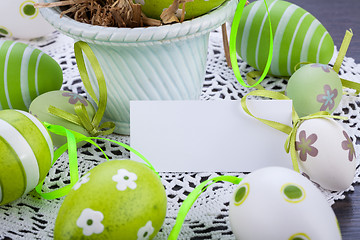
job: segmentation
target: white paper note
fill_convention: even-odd
[[[131,146],[142,154],[150,161],[157,171],[165,172],[249,172],[262,167],[275,166],[292,167],[290,155],[285,152],[284,146],[287,135],[247,115],[242,109],[240,101],[220,100],[212,101],[130,101],[130,138]],[[258,117],[275,121],[291,126],[292,101],[288,100],[248,100],[248,107],[253,114]],[[143,161],[135,154],[131,153],[131,160]]]

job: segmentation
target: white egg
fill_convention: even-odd
[[[25,39],[29,39],[41,37],[51,33],[55,29],[44,19],[43,19],[38,9],[33,7],[37,0],[0,0],[1,7],[0,10],[0,36],[11,37]]]
[[[317,183],[326,189],[338,191],[346,190],[352,183],[354,178],[356,167],[355,151],[351,140],[345,130],[339,123],[332,119],[319,118],[306,120],[300,125],[297,131],[296,142],[296,149],[298,153],[298,161],[301,168],[308,177],[313,181]]]
[[[231,228],[237,239],[242,239],[261,240],[265,239],[274,240],[337,240],[341,239],[341,234],[335,214],[320,191],[306,178],[300,174],[292,170],[279,167],[268,167],[255,171],[244,178],[236,189],[230,202],[229,213]]]

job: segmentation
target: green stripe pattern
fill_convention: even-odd
[[[330,35],[321,23],[313,16],[308,12],[294,4],[285,1],[277,0],[267,0],[270,14],[274,40],[273,57],[270,69],[269,74],[277,76],[291,76],[294,71],[294,67],[300,62],[308,62],[328,64],[333,55],[334,49],[334,43]],[[270,35],[266,9],[263,1],[254,1],[245,8],[241,19],[237,36],[237,52],[243,60],[256,69],[263,71],[265,67],[269,51],[269,39]]]
[[[29,113],[23,111],[11,110],[2,110],[0,113],[0,152],[2,153],[0,157],[0,205],[6,204],[17,199],[35,188],[38,183],[45,178],[51,166],[53,151],[53,147],[50,136],[43,136],[49,133],[43,129],[41,131],[38,126],[44,127],[36,118],[31,117]]]
[[[0,40],[0,109],[17,109],[27,111],[31,101],[39,95],[46,92],[61,89],[63,77],[61,68],[56,61],[39,50],[22,43],[14,41],[6,41]]]

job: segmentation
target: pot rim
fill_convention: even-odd
[[[124,28],[108,27],[96,26],[79,22],[67,16],[60,17],[60,10],[58,7],[52,8],[41,8],[40,11],[45,20],[47,20],[53,27],[69,37],[91,43],[106,45],[120,45],[124,46],[129,45],[145,45],[160,44],[192,38],[203,35],[215,29],[225,22],[232,20],[237,6],[237,0],[225,0],[219,7],[202,16],[179,23],[154,27]],[[53,2],[56,0],[39,0],[40,3],[46,3]]]

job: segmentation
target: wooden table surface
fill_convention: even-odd
[[[336,46],[339,48],[342,42],[346,30],[351,28],[353,32],[353,37],[346,56],[355,59],[356,63],[360,64],[360,17],[359,13],[360,7],[360,0],[345,0],[341,1],[333,0],[289,0],[287,1],[292,2],[305,9],[317,18],[324,26],[328,31],[332,37]],[[343,240],[353,240],[360,239],[360,184],[355,184],[355,191],[351,193],[346,194],[346,199],[337,201],[333,206],[333,209],[338,218],[343,237]]]

